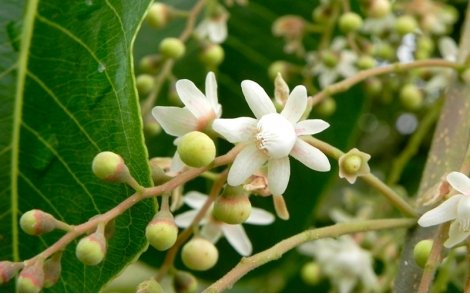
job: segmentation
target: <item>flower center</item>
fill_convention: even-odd
[[[461,229],[466,232],[470,232],[470,197],[466,196],[463,196],[459,201],[457,207],[457,220],[460,225]]]
[[[256,141],[258,149],[262,151],[269,156],[276,159],[288,156],[294,145],[297,138],[293,125],[284,117],[277,113],[273,113],[262,116],[257,125]]]

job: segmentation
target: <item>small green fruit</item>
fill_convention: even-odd
[[[129,175],[129,171],[122,157],[116,153],[108,151],[104,151],[97,154],[93,160],[92,165],[92,170],[95,175],[100,179],[112,182],[121,182]]]
[[[354,154],[350,154],[352,155],[347,156],[342,163],[341,167],[346,174],[353,174],[357,173],[360,169],[362,165],[362,158],[358,155]]]
[[[182,161],[187,165],[193,167],[203,167],[208,165],[215,159],[216,151],[215,145],[212,139],[207,135],[201,132],[197,131],[193,131],[182,136],[178,142],[177,151]]]
[[[146,95],[151,91],[154,85],[155,81],[154,77],[148,74],[142,74],[136,77],[136,86],[138,91],[141,96]]]
[[[32,235],[39,235],[53,231],[56,227],[57,222],[55,218],[51,215],[42,211],[37,209],[33,209],[23,214],[20,219],[20,226],[25,233]]]
[[[168,212],[159,212],[150,223],[146,226],[146,237],[149,242],[152,246],[158,250],[163,251],[168,249],[174,245],[176,241],[178,233],[178,229],[176,225],[172,215]]]
[[[137,286],[137,290],[136,293],[163,293],[165,292],[161,286],[155,279],[151,278],[151,279],[142,282]]]
[[[339,26],[342,32],[347,33],[354,32],[356,31],[362,26],[363,22],[361,16],[353,12],[347,12],[342,15],[339,19]]]
[[[431,240],[420,240],[415,246],[413,250],[414,259],[417,265],[421,267],[423,269],[425,265],[431,252],[432,247],[433,245],[433,241]]]
[[[333,68],[337,65],[339,60],[337,55],[333,52],[329,51],[327,51],[323,53],[321,57],[322,57],[322,62],[328,67]]]
[[[212,214],[216,219],[229,224],[240,224],[247,220],[251,213],[251,204],[249,198],[245,193],[240,195],[223,195],[217,198],[214,204]]]
[[[173,285],[177,293],[189,293],[196,292],[198,285],[197,279],[190,273],[185,271],[178,271],[174,276]]]
[[[404,108],[410,111],[414,111],[418,110],[422,107],[423,101],[423,95],[416,85],[412,84],[405,84],[407,85],[403,86],[400,92],[400,101]]]
[[[180,39],[176,38],[169,37],[164,39],[163,39],[160,45],[159,49],[161,54],[167,58],[174,59],[178,59],[182,57],[185,53],[185,46],[183,42]]]
[[[317,105],[316,105],[314,109],[315,109],[316,113],[320,115],[320,116],[327,117],[332,115],[336,110],[336,102],[333,98],[329,97],[326,97],[326,98]]]
[[[98,232],[94,233],[81,239],[78,244],[76,248],[76,255],[79,260],[86,265],[96,265],[100,263],[105,257],[107,248],[106,244],[106,240],[103,234]]]
[[[218,251],[216,247],[209,241],[200,237],[195,237],[185,244],[182,250],[182,260],[185,265],[192,270],[203,271],[207,270],[213,267],[216,263],[218,259]]]
[[[359,57],[356,63],[359,69],[364,70],[372,68],[376,66],[377,64],[377,63],[376,59],[371,56],[367,55],[361,55],[363,56]]]
[[[210,45],[203,49],[203,50],[200,55],[201,60],[206,66],[211,67],[216,67],[220,64],[221,64],[224,59],[225,54],[223,49],[220,45],[216,44],[210,44]]]
[[[321,278],[321,274],[320,267],[317,263],[313,262],[309,262],[305,264],[304,264],[301,270],[301,277],[304,282],[309,285],[313,286],[317,285]]]
[[[146,20],[149,25],[156,28],[161,28],[165,26],[169,22],[170,18],[170,11],[167,5],[160,3],[154,3],[149,9],[148,13],[146,16]]]
[[[383,42],[378,44],[374,47],[374,55],[379,58],[386,60],[390,60],[394,59],[395,55],[395,51],[391,45]]]
[[[414,32],[418,27],[418,25],[416,21],[413,16],[407,15],[403,15],[396,19],[396,21],[394,25],[395,31],[400,35],[406,35],[406,34]]]
[[[25,267],[20,273],[17,279],[16,287],[16,291],[22,293],[20,292],[31,293],[36,293],[40,292],[43,287],[44,280],[43,261],[37,261],[32,264]]]

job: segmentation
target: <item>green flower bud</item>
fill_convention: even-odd
[[[315,110],[318,115],[325,117],[331,116],[336,110],[336,102],[333,98],[329,97],[324,98],[319,104],[315,106]]]
[[[146,95],[151,91],[154,85],[155,81],[154,77],[148,74],[142,74],[136,77],[136,86],[138,91],[141,96]]]
[[[341,156],[338,161],[339,163],[339,178],[345,178],[349,183],[354,184],[358,176],[362,176],[370,173],[370,168],[368,162],[371,157],[370,155],[360,151],[356,148],[354,148],[349,151]]]
[[[33,209],[23,214],[20,219],[20,226],[23,231],[30,235],[39,235],[53,231],[56,227],[58,221],[50,214],[37,209]]]
[[[244,190],[240,188],[230,187],[228,185],[224,192],[224,194],[217,198],[215,202],[213,207],[212,214],[217,220],[230,224],[240,224],[247,220],[251,213],[251,204],[248,196]]]
[[[182,249],[182,260],[185,265],[192,270],[203,271],[207,270],[213,267],[216,263],[218,259],[218,251],[216,247],[209,241],[200,237],[195,237],[185,244]]]
[[[162,3],[154,3],[149,9],[148,13],[146,16],[146,20],[149,25],[155,28],[161,28],[167,25],[169,21],[171,16],[170,14],[170,10],[168,6]]]
[[[23,266],[23,263],[20,262],[2,261],[0,263],[0,285],[2,285],[6,283],[12,279]]]
[[[106,181],[115,182],[124,182],[129,176],[129,170],[121,156],[113,152],[108,151],[104,151],[97,154],[93,160],[92,165],[92,170],[95,175],[99,178]]]
[[[159,211],[156,215],[151,222],[147,225],[146,230],[146,237],[149,242],[152,246],[158,250],[163,251],[168,249],[174,245],[176,241],[178,233],[178,229],[175,222],[172,214],[168,211]]]
[[[221,64],[224,59],[225,54],[223,49],[220,45],[216,44],[210,44],[210,45],[204,48],[200,55],[200,60],[207,66],[211,68],[216,67]]]
[[[216,151],[215,145],[212,139],[207,135],[201,132],[197,131],[193,131],[182,136],[179,140],[177,144],[177,151],[182,161],[187,165],[193,167],[203,167],[208,165],[215,159]]]
[[[395,51],[391,45],[387,43],[378,43],[374,48],[374,55],[379,58],[386,60],[390,60],[394,59],[395,55]]]
[[[139,63],[139,67],[141,71],[146,73],[153,74],[157,73],[157,71],[161,64],[162,58],[158,55],[147,55],[142,58]]]
[[[284,61],[275,61],[269,66],[268,70],[268,74],[270,78],[274,80],[278,75],[279,73],[284,79],[288,79],[291,75],[291,66],[288,62]]]
[[[362,26],[363,22],[361,16],[353,12],[347,12],[342,15],[339,19],[339,26],[342,32],[347,33],[354,32],[356,31]]]
[[[317,285],[321,278],[321,273],[320,266],[315,262],[309,262],[305,264],[304,264],[301,270],[301,277],[304,282],[309,285],[313,286]]]
[[[185,271],[177,271],[175,275],[174,276],[173,285],[177,293],[191,293],[196,292],[198,285],[197,279],[190,273]]]
[[[19,292],[32,293],[36,293],[40,292],[43,287],[44,279],[43,262],[40,260],[38,260],[29,265],[25,266],[23,270],[20,273],[17,279],[16,287],[16,291]]]
[[[375,96],[379,95],[382,91],[383,87],[383,84],[381,80],[377,78],[373,77],[374,78],[370,78],[365,81],[365,90],[367,94],[371,96]]]
[[[396,32],[400,35],[406,35],[406,34],[414,32],[418,27],[418,25],[416,21],[413,16],[407,15],[403,15],[396,19],[394,26]]]
[[[370,17],[377,18],[382,18],[386,16],[390,13],[391,9],[391,5],[389,1],[390,0],[371,0],[367,8],[367,12]]]
[[[137,286],[137,290],[136,293],[163,293],[165,292],[161,286],[155,279],[151,278],[151,279],[142,282]]]
[[[60,277],[61,273],[61,260],[62,252],[59,252],[44,262],[44,288],[48,288],[51,287],[56,284]]]
[[[81,239],[78,244],[76,248],[76,255],[79,260],[86,265],[96,265],[100,263],[104,258],[106,254],[107,249],[106,240],[103,234],[99,232],[96,232],[92,234]]]
[[[183,42],[180,39],[176,38],[169,37],[162,40],[159,48],[160,52],[164,57],[172,59],[178,59],[182,57],[185,53],[185,46]]]
[[[412,84],[407,84],[402,87],[402,88],[400,92],[400,101],[403,107],[408,110],[410,111],[414,111],[418,110],[422,107],[423,103],[423,95],[416,85]]]
[[[434,51],[435,46],[433,41],[432,38],[431,38],[427,36],[421,36],[417,41],[417,46],[416,44],[417,50],[422,50],[426,52],[431,53]]]
[[[323,52],[321,56],[322,58],[322,62],[328,67],[333,68],[337,65],[339,60],[337,55],[334,53],[330,51],[325,51],[327,52]]]
[[[466,84],[470,84],[470,69],[468,68],[466,69],[465,69],[461,72],[459,76],[460,76],[461,80]]]
[[[377,65],[377,63],[376,59],[369,55],[363,55],[359,57],[356,63],[359,69],[364,70],[368,69],[373,68]]]
[[[415,246],[413,250],[414,259],[417,265],[421,267],[423,269],[429,257],[433,245],[433,241],[431,240],[420,240]]]

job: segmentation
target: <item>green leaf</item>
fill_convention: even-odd
[[[100,181],[92,174],[91,165],[94,156],[100,151],[111,150],[123,156],[133,176],[143,185],[148,186],[151,182],[142,132],[142,125],[133,76],[132,44],[150,0],[123,1],[107,0],[61,1],[57,0],[39,1],[8,1],[3,1],[0,16],[0,128],[2,132],[0,143],[0,200],[0,259],[21,260],[33,257],[58,239],[63,234],[55,233],[40,238],[28,236],[18,230],[18,217],[24,212],[33,208],[41,209],[70,224],[79,224],[98,214],[105,213],[134,192],[122,184],[110,184]],[[138,204],[117,219],[115,233],[109,241],[108,254],[103,264],[93,267],[83,266],[74,255],[76,240],[67,248],[62,261],[63,272],[59,283],[49,290],[64,292],[96,292],[142,251],[146,245],[143,230],[155,211],[153,201]]]

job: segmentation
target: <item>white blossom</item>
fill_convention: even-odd
[[[228,33],[227,26],[227,22],[229,15],[227,11],[219,6],[217,13],[202,20],[196,28],[195,33],[202,38],[208,38],[212,42],[218,44],[224,42],[227,37]]]

